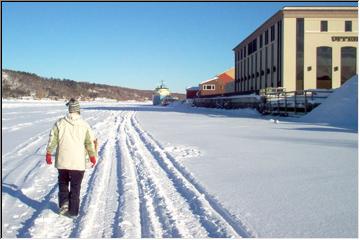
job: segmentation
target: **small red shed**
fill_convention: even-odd
[[[199,90],[199,87],[197,86],[195,87],[190,87],[186,89],[186,99],[192,99],[197,97],[198,96],[197,94]]]

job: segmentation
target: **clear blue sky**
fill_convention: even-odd
[[[322,5],[357,6],[357,2],[350,3],[336,2],[296,2],[264,3],[238,2],[230,3],[214,2],[195,3],[187,2],[153,2],[131,3],[114,2],[102,3],[50,2],[46,3],[2,2],[2,68],[25,71],[48,77],[62,78],[141,89],[154,89],[162,79],[173,92],[185,92],[186,87],[193,86],[233,66],[234,64],[233,48],[267,19],[284,6]]]

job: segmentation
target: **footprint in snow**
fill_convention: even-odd
[[[179,146],[171,146],[165,147],[165,149],[164,150],[169,153],[173,156],[178,159],[185,159],[192,158],[196,157],[201,156],[201,152],[195,147],[181,146],[181,145]]]
[[[24,216],[28,215],[28,212],[25,212],[21,214],[20,217],[24,217]]]

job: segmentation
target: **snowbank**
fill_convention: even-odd
[[[358,128],[358,76],[356,75],[348,80],[344,85],[337,89],[319,106],[300,120],[307,122],[316,123],[320,123],[337,127],[341,127],[345,128],[356,129]]]
[[[194,106],[190,103],[185,102],[181,101],[176,101],[174,102],[169,104],[168,106],[164,107],[164,111],[169,110],[173,110],[176,112],[180,112],[198,114],[202,114],[211,115],[213,114],[226,116],[233,117],[252,117],[250,118],[257,117],[255,118],[261,117],[261,115],[256,109],[252,108],[232,109],[212,108],[198,107]]]

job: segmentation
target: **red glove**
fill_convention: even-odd
[[[94,167],[96,163],[96,159],[95,156],[91,156],[90,159],[91,164],[92,162],[92,167]]]
[[[48,153],[46,155],[46,161],[48,165],[51,165],[52,163],[51,155],[52,154]]]

